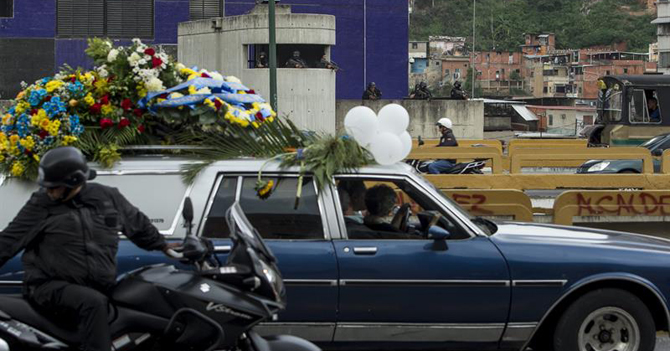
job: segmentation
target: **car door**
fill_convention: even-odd
[[[487,237],[475,235],[451,219],[449,211],[407,177],[378,177],[358,175],[337,178],[340,221],[343,239],[334,241],[340,269],[340,306],[335,341],[439,342],[445,344],[475,341],[495,346],[501,337],[507,322],[510,297],[510,279],[505,259]],[[387,224],[371,226],[368,219],[373,223],[385,214],[378,204],[389,202],[387,195],[379,196],[379,186],[394,189],[396,204],[411,203],[413,211],[438,211],[444,216],[436,225],[451,232],[451,238],[445,242],[437,242],[412,233],[385,232]],[[363,217],[356,212],[355,200],[361,198],[361,191],[365,191],[364,198],[367,214]],[[342,196],[351,200],[350,205],[342,200]]]
[[[220,260],[224,263],[230,250],[229,229],[225,221],[225,212],[235,201],[239,201],[241,206],[251,223],[259,232],[275,255],[287,289],[287,309],[278,315],[278,320],[261,326],[259,332],[268,334],[287,333],[303,337],[316,341],[331,341],[335,327],[338,292],[337,282],[338,276],[336,258],[332,242],[329,238],[322,199],[318,198],[315,184],[311,177],[303,177],[301,195],[297,201],[299,179],[296,175],[264,176],[264,180],[273,181],[272,189],[267,199],[261,199],[255,189],[258,175],[226,175],[219,178],[213,195],[205,212],[201,235],[214,241]]]

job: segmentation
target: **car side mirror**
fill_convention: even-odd
[[[662,156],[663,152],[663,150],[659,149],[655,149],[652,153],[653,156]]]
[[[193,206],[192,201],[190,197],[186,197],[184,201],[184,202],[182,210],[182,216],[185,222],[185,225],[188,229],[188,234],[190,234],[191,229],[194,215],[193,210]]]
[[[451,233],[447,230],[435,225],[434,225],[429,228],[428,229],[428,238],[437,241],[443,241],[448,239],[451,235]]]

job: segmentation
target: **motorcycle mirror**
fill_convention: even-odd
[[[182,215],[186,223],[188,224],[192,223],[194,215],[193,212],[193,208],[192,201],[190,197],[186,197],[184,201],[184,203],[182,211]]]
[[[419,137],[418,135],[417,141],[418,139],[418,146],[423,146],[425,143],[420,135]]]

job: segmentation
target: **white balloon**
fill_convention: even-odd
[[[409,133],[407,132],[403,132],[399,137],[401,142],[403,146],[403,153],[402,151],[403,158],[401,159],[405,159],[410,153],[412,149],[412,139]]]
[[[344,124],[346,132],[356,140],[361,146],[365,147],[370,144],[371,140],[377,133],[379,126],[379,121],[375,112],[370,108],[363,106],[359,106],[351,109],[345,117]]]
[[[407,111],[403,106],[396,104],[388,104],[379,111],[379,130],[383,132],[388,132],[399,135],[406,131],[409,125],[409,115]]]
[[[369,149],[378,164],[383,165],[391,165],[402,160],[403,158],[403,144],[398,136],[388,132],[381,132],[375,136],[370,145]]]

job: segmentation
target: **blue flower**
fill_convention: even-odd
[[[83,133],[84,129],[84,127],[80,122],[79,116],[77,115],[71,115],[69,119],[70,125],[70,133],[76,136],[78,136]]]
[[[30,95],[29,100],[30,105],[33,106],[37,106],[43,100],[47,93],[45,89],[40,89],[36,90],[33,90]]]
[[[46,77],[41,80],[41,84],[44,85],[53,79],[50,77]]]
[[[54,97],[48,102],[44,103],[43,107],[49,116],[50,117],[52,117],[60,113],[63,113],[67,111],[65,103],[60,101],[60,97]]]
[[[19,137],[23,138],[27,136],[29,134],[30,130],[30,118],[27,114],[23,114],[18,118],[17,125],[17,130]]]
[[[4,125],[0,127],[0,129],[3,133],[8,134],[13,130],[13,125]]]
[[[70,93],[73,97],[80,97],[84,95],[84,86],[81,82],[77,81],[74,83],[69,83],[67,84],[67,88]]]

